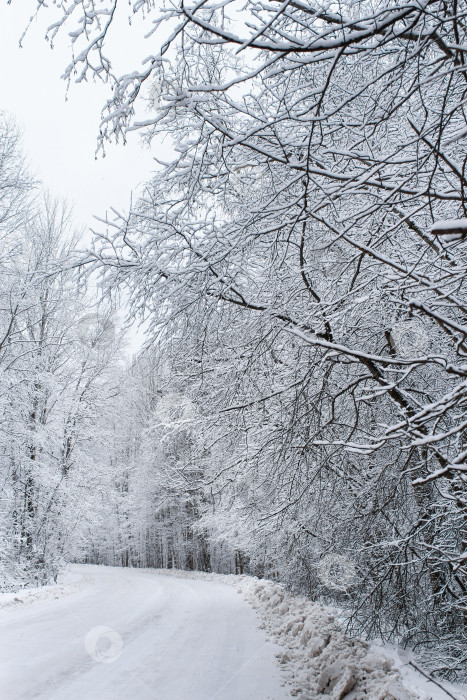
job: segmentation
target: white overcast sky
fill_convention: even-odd
[[[45,29],[52,16],[47,12],[39,13],[39,20],[33,23],[23,41],[23,47],[19,49],[19,39],[35,6],[34,0],[15,0],[8,6],[5,0],[0,0],[0,110],[7,112],[15,118],[23,133],[23,149],[33,171],[52,194],[64,196],[73,207],[77,224],[87,227],[93,223],[93,214],[103,216],[110,205],[122,211],[128,208],[131,190],[147,180],[153,168],[154,161],[148,149],[141,147],[138,134],[131,134],[127,146],[108,144],[106,157],[95,159],[96,140],[101,109],[109,93],[109,87],[99,83],[72,84],[66,101],[66,83],[60,76],[70,61],[69,40],[66,35],[56,41],[53,51],[45,40]],[[142,39],[142,23],[135,22],[129,31],[126,13],[114,28],[109,49],[119,74],[135,70],[150,50]],[[124,12],[128,13],[128,5],[124,3]]]

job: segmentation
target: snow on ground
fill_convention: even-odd
[[[21,608],[41,601],[53,599],[58,599],[66,595],[76,592],[88,583],[92,582],[91,578],[85,576],[77,571],[68,570],[58,577],[58,584],[31,588],[25,588],[16,592],[0,593],[0,612],[9,609]]]
[[[41,699],[56,700],[136,700],[150,698],[170,700],[281,700],[292,696],[306,700],[467,700],[465,689],[444,683],[445,691],[410,665],[410,655],[397,649],[346,637],[337,624],[333,610],[286,591],[280,584],[251,577],[168,570],[127,569],[73,565],[58,585],[0,596],[0,647],[5,650],[0,676],[0,698],[11,700]],[[15,596],[25,601],[11,603]]]
[[[467,687],[456,685],[430,677],[423,676],[428,673],[420,667],[413,654],[410,650],[403,649],[390,645],[381,646],[375,643],[371,646],[379,653],[382,653],[391,658],[398,667],[406,686],[413,688],[416,694],[417,698],[435,700],[465,700],[467,697]],[[442,685],[441,689],[438,684]]]
[[[167,575],[222,580],[236,587],[258,612],[268,633],[282,648],[278,658],[286,679],[291,688],[292,695],[303,700],[447,700],[467,700],[466,688],[442,682],[445,691],[432,680],[426,678],[409,663],[413,660],[409,653],[390,646],[379,646],[357,638],[351,639],[340,630],[334,616],[335,611],[301,596],[296,596],[288,592],[279,584],[246,576],[227,576],[170,570]]]
[[[64,586],[66,594],[57,599],[38,595],[30,605],[4,609],[0,614],[0,647],[3,653],[0,668],[0,699],[5,700],[239,700],[284,700],[291,695],[281,686],[280,669],[275,657],[279,650],[259,628],[257,615],[232,586],[216,581],[175,578],[145,570],[92,566],[72,566],[70,571],[83,577],[74,593]]]

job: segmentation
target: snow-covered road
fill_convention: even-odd
[[[175,578],[137,570],[89,566],[75,566],[72,573],[85,576],[85,581],[75,593],[0,612],[0,700],[23,700],[35,698],[46,700],[255,700],[280,700],[291,697],[281,685],[275,654],[278,648],[267,641],[255,613],[233,587],[216,582]]]

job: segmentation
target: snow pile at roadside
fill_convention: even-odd
[[[292,686],[292,695],[305,700],[364,700],[412,700],[467,700],[466,687],[438,681],[432,678],[415,664],[410,666],[411,652],[406,650],[402,657],[395,647],[377,645],[358,638],[349,638],[339,627],[332,609],[286,591],[280,584],[243,576],[240,587],[246,598],[258,612],[271,636],[276,642],[285,648],[279,660],[283,666],[286,678]]]
[[[359,638],[350,638],[343,633],[335,619],[331,608],[315,603],[304,597],[291,594],[280,584],[247,576],[227,575],[159,569],[154,572],[166,576],[217,581],[235,586],[258,613],[267,632],[273,641],[284,648],[278,659],[292,695],[303,700],[443,700],[450,698],[466,700],[459,687],[443,683],[450,692],[445,692],[414,669],[401,668],[402,662],[394,648],[380,648]]]
[[[43,601],[54,599],[58,599],[62,597],[76,592],[82,589],[87,583],[91,582],[90,578],[68,572],[59,576],[59,583],[52,585],[43,586],[34,588],[28,588],[22,589],[16,592],[0,593],[0,611],[15,609]]]
[[[375,700],[407,700],[419,698],[416,694],[405,688],[399,672],[389,658],[372,652],[368,643],[360,639],[350,639],[340,630],[330,609],[310,601],[304,597],[292,595],[277,585],[265,580],[241,585],[247,598],[265,621],[266,628],[274,639],[285,648],[279,660],[284,667],[286,678],[292,686],[292,695],[309,700],[322,700],[323,696],[333,700],[357,700],[368,698]]]
[[[279,660],[283,666],[288,681],[292,686],[292,695],[309,700],[320,700],[325,696],[332,700],[372,698],[376,700],[408,700],[418,697],[404,688],[402,678],[390,659],[372,653],[367,643],[360,639],[350,639],[340,630],[329,608],[310,601],[306,598],[290,594],[279,586],[265,580],[241,585],[246,597],[263,618],[266,628],[274,639],[285,648]]]

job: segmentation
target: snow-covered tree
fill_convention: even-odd
[[[65,558],[79,555],[84,536],[80,526],[85,512],[93,513],[92,499],[100,477],[97,446],[98,440],[94,430],[96,416],[103,412],[107,398],[114,390],[112,372],[118,340],[113,334],[93,336],[92,328],[112,321],[91,311],[74,270],[60,271],[60,262],[71,254],[77,239],[72,233],[72,223],[65,207],[48,196],[41,202],[32,201],[18,152],[13,149],[11,158],[20,166],[19,170],[0,173],[0,191],[11,190],[8,216],[3,220],[5,252],[2,259],[0,380],[2,413],[0,424],[0,469],[2,494],[0,516],[2,586],[44,582],[55,576]],[[16,193],[13,187],[14,183],[21,191]]]

